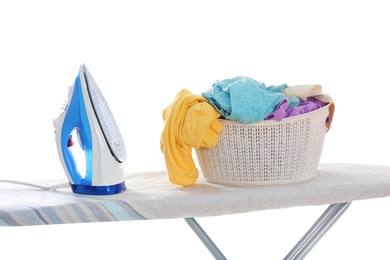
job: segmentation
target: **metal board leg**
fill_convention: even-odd
[[[347,209],[352,202],[343,203],[331,204],[314,224],[301,239],[287,255],[283,260],[288,260],[295,259],[293,260],[303,259],[323,236],[343,214]]]
[[[225,256],[222,253],[210,238],[207,234],[201,227],[194,218],[184,218],[187,223],[196,234],[203,243],[208,249],[215,258],[215,259],[220,260],[226,260]]]

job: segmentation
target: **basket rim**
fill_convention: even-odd
[[[264,120],[259,122],[247,124],[242,123],[232,120],[220,118],[218,120],[222,122],[225,125],[245,125],[249,126],[266,125],[273,125],[287,122],[299,120],[299,119],[308,117],[312,116],[312,115],[320,112],[323,110],[328,109],[328,111],[332,103],[329,103],[324,106],[323,107],[310,112],[306,113],[296,116],[285,118],[284,117],[281,121],[275,120]]]

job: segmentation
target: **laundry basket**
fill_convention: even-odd
[[[332,119],[328,117],[333,115],[330,111],[331,103],[321,108],[311,112],[297,116],[286,118],[281,121],[270,120],[252,124],[244,124],[229,120],[221,120],[224,126],[223,130],[220,132],[217,146],[212,149],[201,148],[195,151],[202,174],[208,181],[223,184],[281,184],[306,181],[315,177],[321,155],[325,137],[328,128],[326,122]]]

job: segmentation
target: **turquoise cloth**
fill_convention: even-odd
[[[299,99],[295,97],[288,98],[284,93],[284,89],[288,87],[286,84],[275,86],[267,86],[263,83],[248,77],[241,76],[230,79],[227,79],[215,82],[209,90],[201,95],[206,98],[224,118],[242,123],[248,124],[262,121],[267,116],[272,113],[283,99],[289,99],[289,107],[300,105],[299,104]]]

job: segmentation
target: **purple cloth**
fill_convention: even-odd
[[[265,117],[265,120],[275,120],[280,121],[284,118],[295,116],[310,112],[320,108],[324,106],[325,105],[324,103],[313,98],[309,98],[305,101],[300,102],[299,106],[296,107],[292,107],[288,108],[288,100],[286,99],[283,100],[279,103],[274,112]]]

